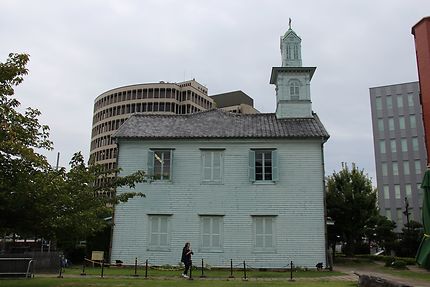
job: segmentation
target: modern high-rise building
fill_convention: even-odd
[[[426,150],[424,140],[424,131],[421,110],[418,82],[407,83],[370,88],[370,93],[373,133],[379,206],[380,214],[397,223],[397,231],[399,231],[407,221],[406,210],[406,201],[409,205],[409,220],[421,221],[422,193],[420,185],[426,165]]]
[[[116,156],[117,150],[116,143],[112,140],[111,136],[128,117],[135,113],[160,114],[188,114],[210,109],[216,106],[229,111],[239,113],[259,113],[253,107],[253,100],[243,92],[239,91],[217,95],[212,97],[208,96],[208,89],[193,79],[188,81],[177,83],[169,83],[165,82],[141,84],[126,86],[117,88],[104,92],[95,99],[93,114],[93,119],[90,149],[90,163],[104,165],[106,169],[112,169],[116,167]],[[106,179],[100,178],[96,184],[100,184]]]
[[[425,17],[412,27],[412,33],[414,36],[418,71],[420,91],[421,91],[421,95],[420,95],[423,113],[423,117],[425,132],[425,136],[427,151],[427,157],[430,161],[430,17]]]

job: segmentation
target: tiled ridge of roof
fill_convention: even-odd
[[[118,138],[170,139],[193,138],[295,138],[318,137],[328,139],[329,135],[320,121],[318,117],[314,114],[312,118],[293,118],[277,119],[275,113],[243,114],[236,114],[216,109],[212,109],[192,114],[182,115],[147,114],[134,114],[116,131],[113,137]]]

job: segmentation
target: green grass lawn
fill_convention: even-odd
[[[248,278],[290,278],[290,271],[267,271],[247,270],[246,274]],[[339,276],[344,274],[340,272],[316,271],[295,271],[293,274],[293,278],[312,278],[316,277]],[[163,270],[148,268],[148,277],[153,278],[153,277],[172,278],[178,277],[181,273],[183,269],[171,270]],[[104,268],[104,276],[130,276],[134,275],[134,268],[126,267],[119,268],[117,267],[112,267],[108,268]],[[209,270],[204,270],[204,275],[208,278],[228,278],[230,275],[230,270],[226,269],[213,269]],[[67,275],[78,275],[82,272],[82,268],[75,267],[65,269],[64,274]],[[85,268],[85,273],[89,275],[101,275],[101,268],[91,268]],[[244,271],[238,269],[233,271],[233,276],[237,278],[244,278]],[[145,269],[141,267],[137,269],[137,274],[141,277],[145,277]],[[201,274],[201,269],[193,269],[193,277],[199,277]]]
[[[209,280],[205,281],[199,280],[172,279],[166,280],[151,280],[153,279],[144,280],[143,278],[127,279],[112,278],[108,279],[94,278],[65,278],[61,279],[57,278],[35,278],[31,279],[22,279],[8,280],[4,279],[0,280],[0,286],[15,287],[87,287],[124,286],[165,287],[169,287],[173,286],[178,287],[190,286],[219,287],[240,287],[244,286],[248,287],[273,286],[277,287],[286,286],[292,287],[296,286],[307,287],[325,286],[338,287],[349,287],[356,286],[356,282],[346,282],[340,281],[334,282],[330,282],[322,280],[318,281],[302,281],[294,282],[284,281],[256,282],[248,281],[246,282],[238,280],[233,281],[221,280]]]

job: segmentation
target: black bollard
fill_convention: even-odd
[[[190,271],[189,275],[190,273],[189,280],[193,280],[192,275],[192,270],[193,264],[192,266],[192,261],[190,261],[190,266],[189,273]]]
[[[206,278],[206,276],[204,274],[204,260],[202,257],[201,264],[201,274],[200,278]]]
[[[234,278],[233,273],[233,262],[231,258],[230,270],[230,274],[229,278]]]
[[[293,261],[291,261],[290,264],[290,280],[288,281],[294,281],[293,276]]]
[[[104,261],[103,259],[101,266],[101,278],[104,278]]]
[[[244,259],[243,263],[244,273],[244,278],[242,279],[247,280],[246,267],[246,263]]]
[[[145,279],[149,278],[148,277],[148,260],[146,260],[145,263]]]
[[[84,276],[86,275],[85,271],[86,259],[84,256],[84,260],[81,274],[79,275]]]
[[[138,276],[137,273],[137,257],[135,258],[134,275],[132,276],[137,277]]]

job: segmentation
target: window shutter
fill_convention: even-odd
[[[148,151],[147,166],[147,173],[148,177],[152,178],[154,174],[154,152],[150,150]]]
[[[173,181],[173,172],[174,156],[174,150],[172,150],[174,149],[170,150],[170,181]]]
[[[255,151],[251,150],[249,152],[249,180],[252,182],[256,181],[255,180]]]
[[[272,154],[272,181],[277,181],[279,180],[278,163],[278,154],[277,150],[273,150],[271,156]]]

